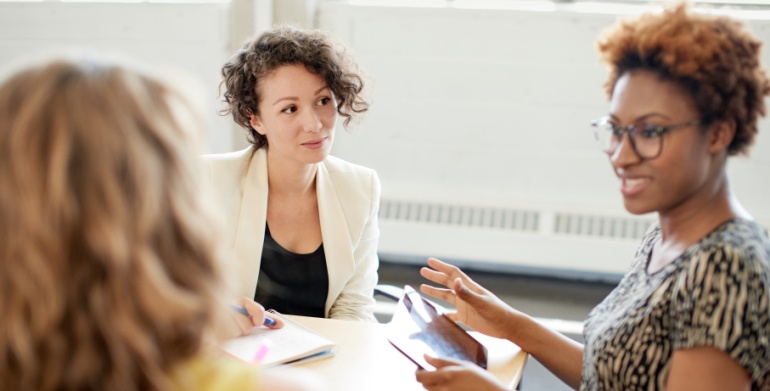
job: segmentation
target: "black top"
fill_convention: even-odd
[[[269,229],[266,225],[260,270],[254,299],[267,309],[272,309],[285,314],[325,318],[325,304],[328,292],[329,281],[323,243],[311,254],[296,254],[285,249],[272,238]]]

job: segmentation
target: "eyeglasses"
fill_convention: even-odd
[[[663,142],[663,135],[669,131],[699,124],[700,120],[696,119],[684,123],[664,126],[648,123],[641,123],[631,124],[623,127],[613,123],[610,117],[605,117],[592,121],[595,137],[602,151],[610,155],[614,154],[623,139],[624,134],[628,133],[631,147],[640,159],[653,159],[659,156],[662,150]]]

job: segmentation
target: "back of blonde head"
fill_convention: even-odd
[[[178,92],[146,73],[96,59],[57,59],[26,68],[0,83],[0,296],[0,378],[5,390],[151,390],[168,388],[168,369],[199,353],[204,340],[220,315],[220,276],[216,264],[212,228],[199,192],[197,155],[190,149],[195,133],[189,129],[194,111]]]

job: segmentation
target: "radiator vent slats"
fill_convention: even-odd
[[[654,222],[652,220],[561,212],[551,213],[542,213],[542,211],[447,204],[383,199],[380,206],[379,218],[383,220],[422,223],[441,225],[485,228],[512,231],[537,232],[558,235],[572,235],[628,239],[640,239]]]
[[[572,235],[580,235],[598,237],[604,237],[637,239],[642,238],[654,222],[651,220],[644,220],[627,218],[580,214],[560,213],[554,214],[554,233]]]
[[[381,200],[379,218],[385,220],[405,221],[457,226],[482,227],[521,231],[539,231],[539,213],[535,211],[529,211],[461,205],[454,205],[403,201]]]

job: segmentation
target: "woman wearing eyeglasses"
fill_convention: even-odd
[[[526,315],[511,308],[453,266],[431,258],[421,275],[449,289],[422,286],[423,292],[457,305],[457,312],[452,317],[483,333],[512,340],[572,387],[587,390],[770,390],[770,241],[765,230],[755,222],[731,191],[726,171],[727,157],[745,153],[757,133],[757,119],[765,113],[764,97],[770,93],[770,84],[758,61],[761,43],[733,19],[696,14],[679,4],[676,8],[618,23],[601,38],[598,45],[602,58],[611,70],[606,86],[610,101],[608,116],[594,122],[597,139],[619,181],[625,209],[634,214],[657,212],[659,220],[642,241],[630,270],[613,292],[591,312],[585,322],[583,346],[540,325]],[[486,372],[470,364],[434,358],[429,361],[439,369],[433,372],[418,372],[417,377],[428,390],[503,389]]]

